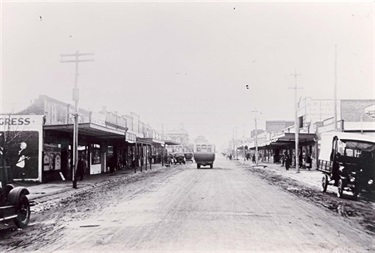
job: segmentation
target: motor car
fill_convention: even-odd
[[[184,153],[176,152],[174,155],[174,163],[177,164],[177,163],[180,164],[185,164],[186,162],[185,163],[185,158]]]
[[[375,191],[374,181],[375,177],[375,137],[351,133],[333,132],[321,134],[321,145],[319,157],[319,163],[318,170],[323,172],[321,187],[323,192],[326,192],[328,185],[332,185],[337,187],[337,196],[341,198],[349,191],[355,198],[363,191],[371,192]]]
[[[185,161],[188,162],[188,161],[193,162],[193,153],[191,152],[185,152],[184,157],[185,155]]]
[[[0,184],[0,221],[2,222],[10,220],[14,222],[17,227],[22,228],[26,227],[30,220],[30,204],[27,196],[30,192],[24,187],[15,187],[11,184],[8,184],[3,187]]]

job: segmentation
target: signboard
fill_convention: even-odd
[[[106,120],[105,114],[102,113],[92,112],[91,117],[91,123],[92,123],[102,126],[106,126],[105,120]]]
[[[135,143],[137,138],[136,134],[128,132],[127,131],[125,137],[125,141],[126,141],[130,143]]]
[[[6,159],[6,164],[9,165],[9,173],[12,179],[16,181],[18,180],[33,181],[41,181],[42,177],[42,154],[43,134],[42,130],[43,124],[43,115],[13,115],[0,115],[0,149],[6,152],[1,152],[2,159]]]
[[[369,118],[374,119],[375,119],[375,105],[370,105],[372,106],[369,106],[364,109],[365,111],[365,113]]]

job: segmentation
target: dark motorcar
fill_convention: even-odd
[[[373,192],[375,189],[374,185],[375,175],[375,138],[370,136],[349,133],[331,132],[332,133],[322,134],[321,139],[321,148],[319,156],[319,168],[324,174],[322,178],[322,191],[325,192],[330,184],[337,187],[337,197],[344,197],[344,191],[350,190],[355,198],[361,191]]]
[[[189,152],[187,152],[184,154],[185,158],[186,161],[190,161],[193,162],[193,153]]]
[[[3,187],[0,186],[0,221],[13,220],[16,226],[20,228],[26,227],[28,225],[30,218],[30,206],[27,196],[29,192],[26,188],[22,187],[15,187],[10,184],[8,184]]]
[[[177,163],[181,164],[185,164],[185,158],[184,153],[175,153],[174,156],[174,163],[177,164]]]

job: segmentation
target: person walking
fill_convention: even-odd
[[[82,181],[84,177],[84,175],[86,168],[87,167],[86,162],[82,155],[79,158],[79,160],[77,166],[77,180],[79,177],[81,182]]]

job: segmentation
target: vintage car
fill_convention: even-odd
[[[215,159],[215,146],[211,144],[205,143],[197,143],[199,144],[195,144],[194,151],[194,159],[197,164],[197,168],[200,169],[201,166],[210,166],[210,168],[213,168],[213,164]]]
[[[185,158],[184,153],[183,153],[178,152],[174,153],[174,164],[185,164]]]
[[[194,162],[193,161],[193,153],[191,152],[185,152],[184,154],[186,163],[188,161]]]
[[[15,187],[10,184],[8,184],[3,187],[2,188],[0,184],[0,221],[4,221],[13,220],[16,226],[20,228],[26,227],[28,225],[30,218],[30,205],[27,196],[29,192],[26,188],[22,187]]]
[[[356,196],[363,191],[371,192],[375,190],[374,184],[375,176],[375,137],[358,134],[337,132],[330,132],[321,134],[321,145],[319,157],[319,163],[318,170],[323,172],[322,182],[321,186],[324,193],[327,189],[328,185],[333,185],[337,187],[337,196],[341,198],[344,196],[344,192],[349,190],[355,198]]]

